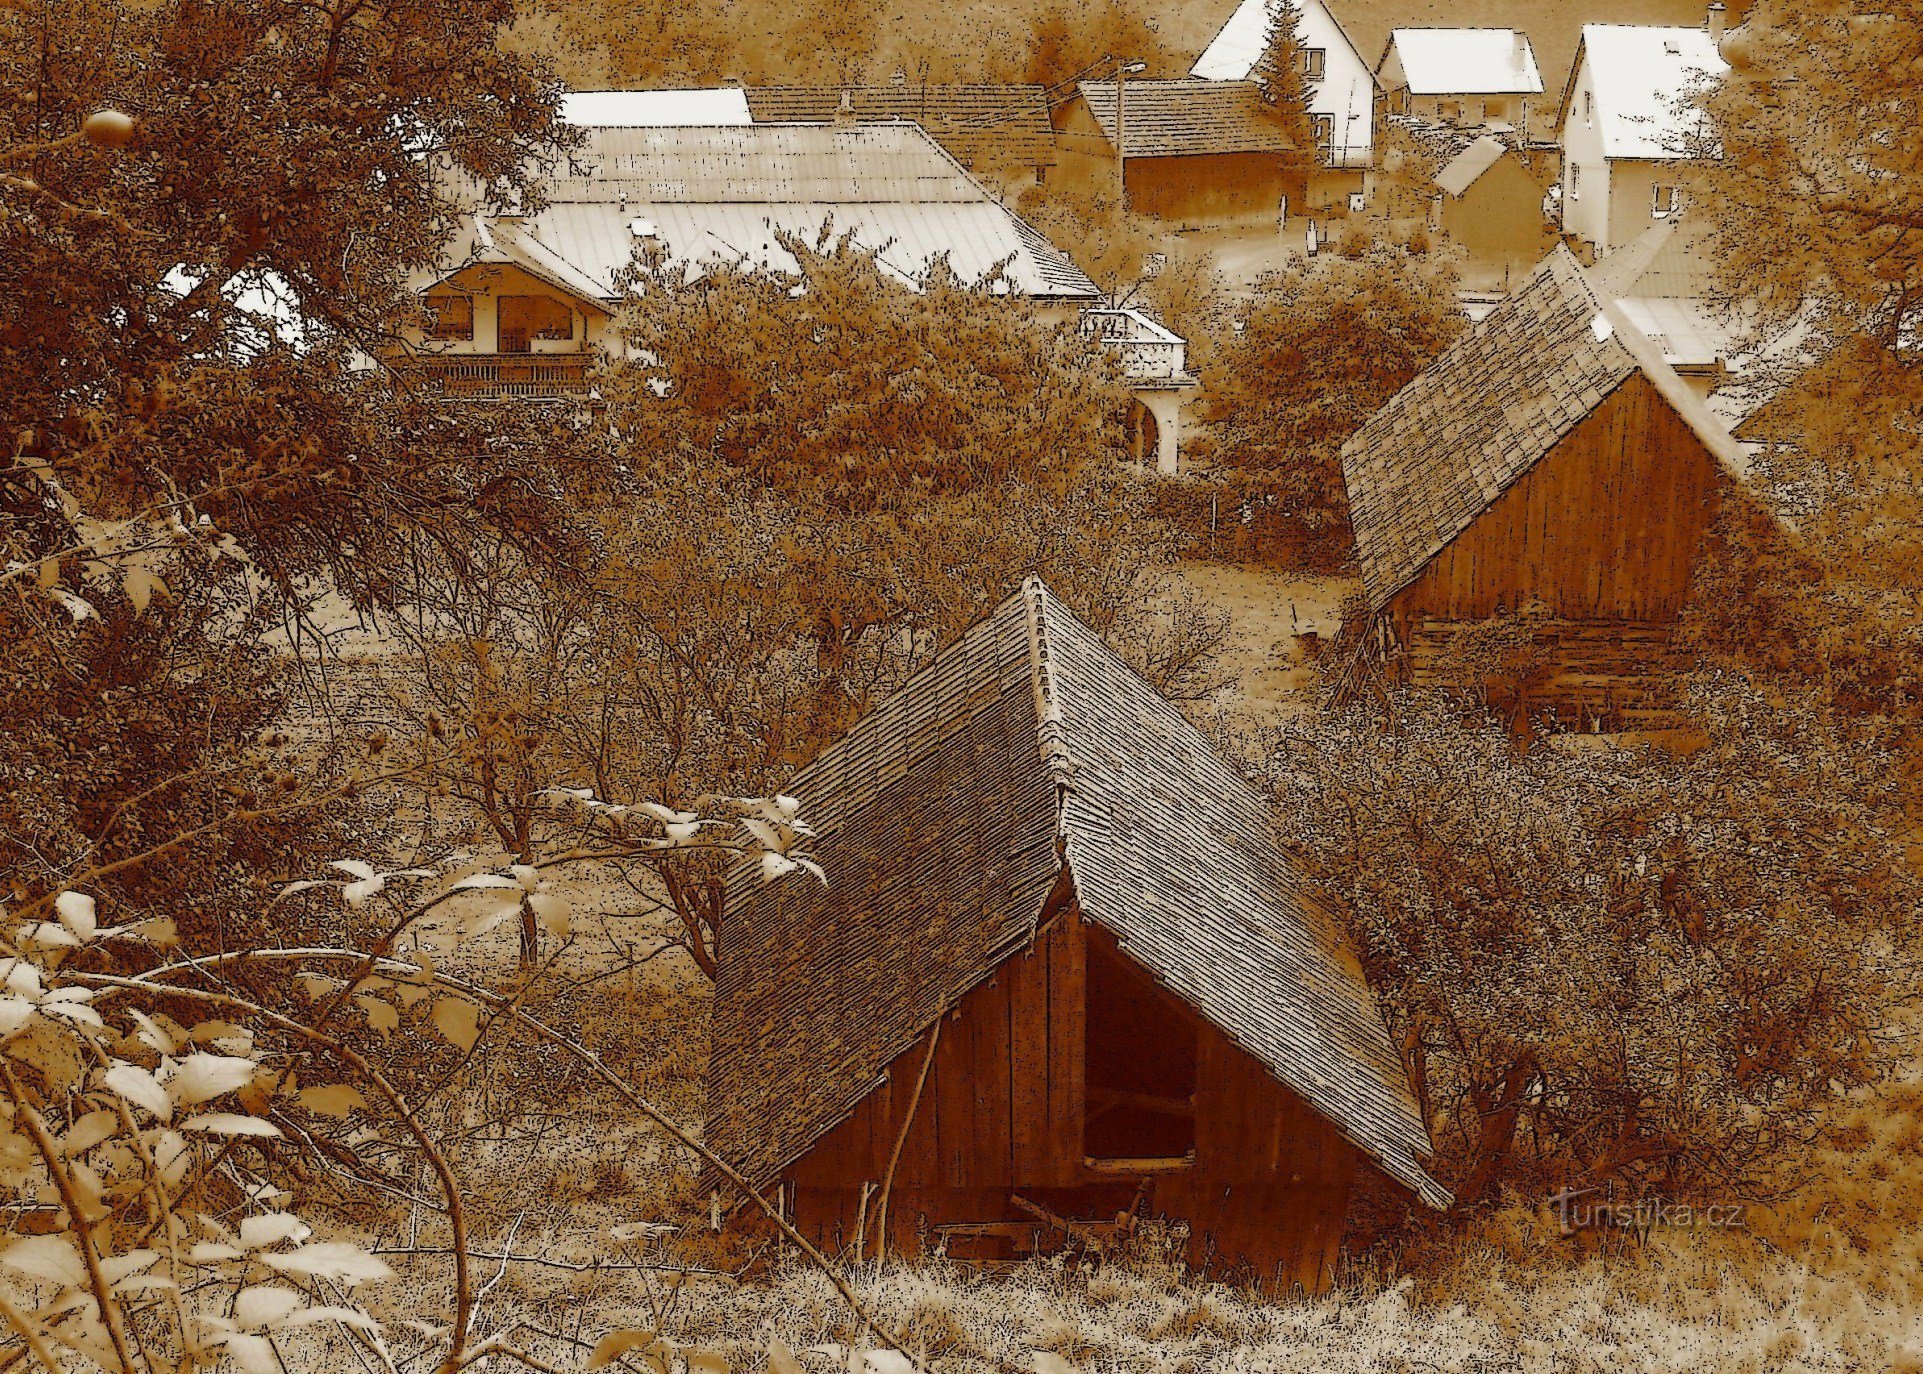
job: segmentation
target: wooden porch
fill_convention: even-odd
[[[557,399],[588,396],[592,389],[589,374],[595,358],[589,354],[449,354],[420,354],[396,362],[395,366],[412,380],[451,398],[482,400]]]

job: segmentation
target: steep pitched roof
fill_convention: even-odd
[[[1392,53],[1400,63],[1404,82],[1414,95],[1466,94],[1540,94],[1544,88],[1527,34],[1509,28],[1396,28],[1392,33],[1377,74]]]
[[[1434,182],[1438,189],[1453,197],[1459,197],[1499,160],[1507,150],[1507,145],[1494,136],[1484,135],[1474,140],[1444,167],[1435,177]]]
[[[1350,438],[1341,454],[1358,554],[1371,607],[1379,610],[1622,383],[1640,371],[1723,465],[1740,476],[1744,466],[1740,448],[1620,308],[1598,292],[1567,248],[1559,245],[1514,294],[1469,329]]]
[[[1269,831],[1266,801],[1214,753],[1206,738],[1034,580],[1029,581],[796,777],[791,786],[820,833],[814,849],[829,873],[829,886],[736,878],[715,996],[708,1141],[759,1184],[775,1178],[878,1087],[884,1068],[964,995],[1034,939],[1045,902],[1065,872],[1083,916],[1110,930],[1126,953],[1324,1115],[1356,1146],[1433,1206],[1449,1202],[1422,1165],[1430,1147],[1418,1110],[1353,953]]]
[[[1595,117],[1605,157],[1666,160],[1689,156],[1688,138],[1694,127],[1693,116],[1677,107],[1680,100],[1697,84],[1719,78],[1728,69],[1709,34],[1701,28],[1615,24],[1584,24],[1562,105],[1561,120],[1568,120],[1570,100],[1586,63],[1596,104]]]
[[[746,90],[747,105],[755,123],[833,124],[846,97],[849,111],[857,122],[908,121],[919,125],[965,164],[993,158],[1029,165],[1048,165],[1054,162],[1054,135],[1044,88],[1038,85],[971,83],[931,85],[829,86],[760,86]]]
[[[755,125],[744,127],[613,127],[588,129],[585,141],[544,184],[545,207],[521,225],[519,236],[568,265],[604,299],[616,295],[615,279],[630,263],[640,234],[652,235],[671,261],[697,270],[715,261],[794,267],[776,235],[786,232],[813,241],[826,222],[880,256],[882,267],[911,286],[924,278],[932,258],[944,254],[958,277],[971,282],[1004,261],[1007,284],[1017,295],[1093,301],[1100,291],[1070,258],[993,197],[917,125],[895,123],[851,126]]]
[[[1115,143],[1120,128],[1126,156],[1149,157],[1236,153],[1290,153],[1296,148],[1264,102],[1256,82],[1180,79],[1128,82],[1118,110],[1117,82],[1081,81],[1076,87],[1110,144]]]

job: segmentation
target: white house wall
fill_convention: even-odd
[[[1325,51],[1325,75],[1311,93],[1310,112],[1333,120],[1332,161],[1337,167],[1360,169],[1369,165],[1372,151],[1375,83],[1369,64],[1363,60],[1321,0],[1298,0],[1302,46]],[[1243,0],[1192,68],[1190,75],[1213,80],[1248,80],[1259,57],[1266,32],[1270,0]]]
[[[1560,135],[1563,153],[1561,210],[1563,232],[1592,246],[1598,257],[1610,248],[1611,181],[1609,160],[1605,156],[1601,130],[1595,117],[1584,118],[1585,94],[1594,99],[1590,71],[1586,60],[1577,70]]]

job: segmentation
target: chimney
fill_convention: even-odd
[[[834,124],[838,127],[852,126],[856,121],[851,92],[843,90],[840,95],[840,101],[834,116]]]
[[[1722,0],[1712,0],[1708,7],[1707,16],[1707,31],[1712,43],[1719,46],[1724,36],[1727,8]]]

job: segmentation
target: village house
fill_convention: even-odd
[[[1007,200],[1042,180],[1055,161],[1055,139],[1044,88],[1037,85],[908,83],[899,72],[893,84],[869,86],[760,86],[746,89],[746,105],[755,122],[779,124],[869,123],[902,120],[916,123],[977,178]]]
[[[1070,323],[1101,297],[1093,282],[1063,253],[997,201],[915,124],[850,126],[595,126],[543,186],[545,204],[533,215],[473,213],[444,252],[442,266],[418,280],[432,323],[406,340],[403,363],[455,395],[497,398],[585,393],[596,350],[619,348],[610,329],[623,294],[622,277],[639,253],[696,274],[722,263],[793,268],[779,234],[816,238],[825,224],[879,254],[880,266],[906,284],[919,284],[938,255],[966,282],[999,271],[996,290],[1027,299],[1053,318]]]
[[[1511,145],[1489,133],[1475,139],[1440,170],[1431,183],[1430,225],[1464,250],[1463,283],[1471,289],[1503,289],[1527,275],[1554,241],[1542,210],[1543,188]]]
[[[1325,1290],[1332,1278],[1353,1182],[1369,1172],[1435,1208],[1451,1200],[1428,1173],[1429,1139],[1404,1069],[1345,935],[1269,828],[1266,800],[1214,751],[1206,737],[1035,580],[1030,580],[797,775],[790,786],[819,832],[813,851],[833,878],[828,884],[733,882],[715,992],[707,1141],[829,1253],[929,1254],[994,1260],[1052,1247],[1065,1233],[1100,1237],[1150,1213],[1187,1221],[1191,1260],[1284,1289]]]
[[[738,85],[708,88],[576,91],[563,95],[560,111],[561,121],[580,127],[605,128],[742,126],[753,122],[745,92]]]
[[[1528,712],[1586,724],[1659,718],[1668,704],[1669,638],[1689,591],[1703,535],[1744,465],[1739,447],[1619,306],[1600,292],[1565,246],[1559,245],[1523,285],[1453,344],[1345,443],[1341,457],[1366,600],[1387,643],[1417,685],[1450,685],[1441,670],[1463,628],[1508,616],[1525,616],[1543,664],[1536,680],[1517,686]]]
[[[1732,377],[1742,322],[1718,310],[1711,300],[1711,268],[1699,249],[1700,230],[1686,214],[1656,221],[1637,238],[1604,256],[1589,273],[1598,290],[1613,299],[1622,311],[1661,351],[1666,362],[1706,401]]]
[[[1084,194],[1115,195],[1120,174],[1126,208],[1182,228],[1276,225],[1291,207],[1304,204],[1310,153],[1296,148],[1253,82],[1217,82],[1181,79],[1158,81],[1083,81],[1054,111],[1053,122],[1058,134],[1057,170],[1050,183]]]
[[[1304,213],[1322,215],[1361,209],[1365,174],[1374,161],[1376,86],[1371,67],[1323,0],[1300,0],[1295,6],[1299,14],[1304,86],[1316,137],[1316,157],[1309,171]],[[1250,79],[1264,48],[1275,0],[1242,0],[1190,70],[1193,77],[1215,81],[1244,81]]]
[[[1394,28],[1375,70],[1388,113],[1439,121],[1459,127],[1515,131],[1526,140],[1539,113],[1543,86],[1529,38],[1522,30],[1501,28]]]
[[[1718,51],[1725,9],[1713,2],[1704,28],[1585,24],[1557,119],[1563,162],[1560,190],[1562,228],[1566,237],[1582,245],[1590,262],[1635,239],[1653,223],[1676,215],[1683,208],[1683,165],[1703,151],[1700,118],[1682,105],[1693,89],[1719,78],[1728,69]]]

